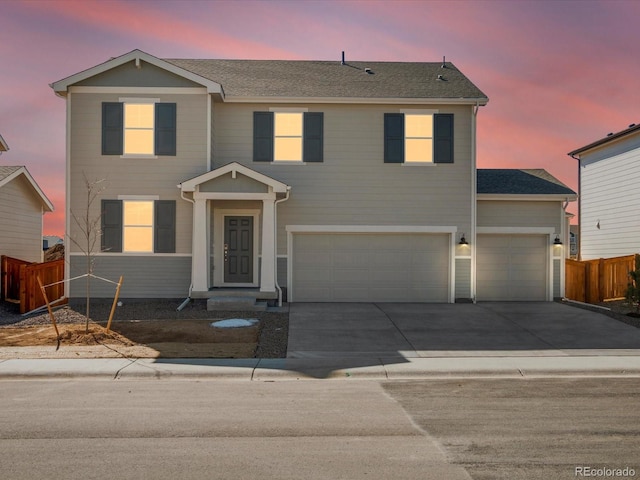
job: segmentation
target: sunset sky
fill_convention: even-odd
[[[478,167],[483,168],[543,168],[577,191],[577,162],[566,153],[640,121],[640,27],[640,2],[631,0],[579,1],[311,1],[55,1],[28,1],[0,0],[0,133],[11,149],[0,157],[0,165],[25,165],[56,207],[56,212],[45,215],[45,234],[64,234],[65,101],[55,96],[49,84],[137,48],[160,58],[303,59],[339,61],[342,50],[351,61],[441,61],[444,55],[491,98],[478,115]]]

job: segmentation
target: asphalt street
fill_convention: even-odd
[[[159,380],[4,380],[0,382],[0,467],[3,479],[272,479],[565,479],[576,478],[576,467],[632,468],[640,478],[640,384],[637,378],[566,378],[481,379],[477,378],[384,382],[364,380],[243,382],[218,379],[199,381],[176,378]]]

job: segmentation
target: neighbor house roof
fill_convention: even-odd
[[[0,188],[12,181],[21,175],[23,175],[31,186],[33,190],[42,204],[45,212],[50,212],[54,210],[54,206],[40,188],[28,171],[25,166],[0,166]]]
[[[426,98],[432,103],[459,103],[485,105],[488,101],[487,96],[480,90],[450,62],[372,62],[356,61],[343,64],[339,61],[242,60],[188,59],[160,59],[138,49],[55,82],[50,86],[60,95],[66,95],[68,87],[117,67],[134,62],[137,67],[144,68],[144,61],[206,87],[209,93],[216,93],[226,101],[248,101],[274,98],[291,101],[352,101],[356,99],[369,102],[373,100],[392,103],[418,101],[423,102]]]
[[[485,105],[488,97],[467,78],[450,62],[443,63],[350,61],[343,64],[339,61],[240,60],[166,59],[169,63],[221,84],[227,97],[303,97],[393,99],[426,98],[457,100],[473,100]]]
[[[7,144],[1,135],[0,136],[0,152],[8,151],[9,149],[8,145]]]
[[[576,193],[553,176],[543,169],[477,169],[477,192],[480,196],[482,194],[515,195],[555,195],[575,197]]]
[[[600,139],[585,146],[572,151],[567,154],[573,157],[573,156],[578,155],[594,148],[628,135],[640,130],[640,124],[631,124],[628,128],[616,133],[610,133],[605,137]]]

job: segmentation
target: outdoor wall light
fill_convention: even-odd
[[[562,245],[562,243],[559,237],[559,235],[556,235],[556,236],[553,243],[554,247],[556,245]]]
[[[465,237],[465,235],[463,232],[459,242],[459,245],[468,245],[468,243]]]

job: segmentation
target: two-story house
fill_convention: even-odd
[[[476,122],[479,109],[489,98],[450,63],[211,60],[163,59],[136,50],[51,84],[53,90],[67,102],[67,203],[69,211],[82,211],[85,199],[83,177],[105,181],[92,216],[102,214],[102,240],[95,267],[98,275],[111,278],[125,277],[123,297],[206,297],[221,289],[244,289],[262,298],[282,298],[282,291],[289,301],[344,301],[453,302],[457,299],[498,300],[549,300],[562,294],[564,248],[556,243],[569,237],[564,207],[576,194],[551,177],[538,174],[533,182],[505,192],[495,186],[500,171],[487,171],[483,194],[477,192],[476,163]],[[71,247],[67,251],[71,277],[83,272],[82,253]],[[107,297],[113,294],[111,285],[95,285],[94,294]],[[81,296],[83,284],[71,284],[70,296]],[[67,214],[67,235],[78,235]]]
[[[640,194],[637,187],[640,176],[640,124],[631,124],[626,129],[613,133],[570,152],[570,156],[578,160],[580,202],[579,215],[579,253],[582,260],[623,256],[640,253]]]

